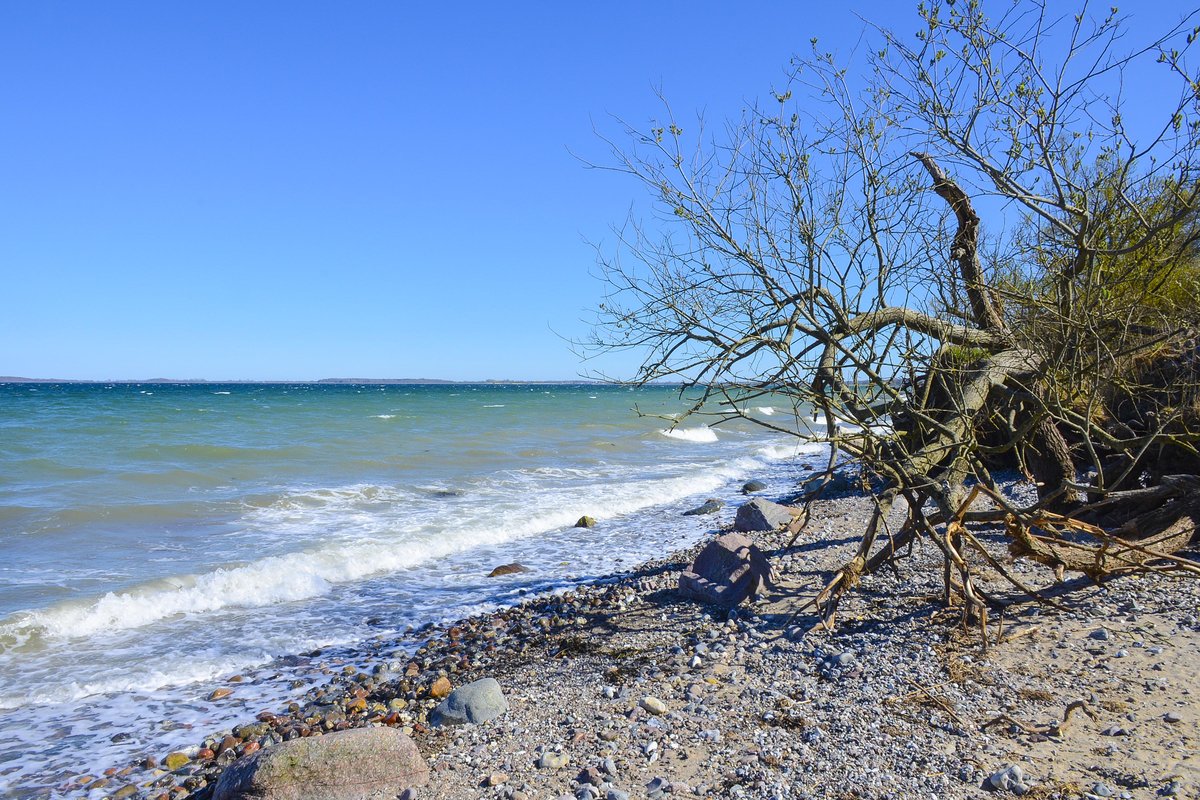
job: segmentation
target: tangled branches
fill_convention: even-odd
[[[1195,563],[1174,555],[1196,538],[1200,444],[1200,76],[1186,67],[1196,11],[1147,45],[1122,51],[1123,20],[1115,14],[1055,17],[1041,2],[1012,5],[995,20],[972,3],[922,6],[921,28],[912,38],[881,30],[864,70],[852,72],[818,49],[794,64],[793,83],[771,109],[752,108],[718,141],[669,117],[612,144],[612,166],[644,183],[671,229],[629,223],[616,254],[601,260],[610,295],[601,307],[593,349],[636,348],[645,354],[638,381],[679,380],[699,395],[691,412],[730,421],[763,396],[792,402],[794,424],[754,419],[756,423],[830,445],[824,479],[808,499],[819,497],[843,457],[876,479],[876,513],[853,556],[812,601],[830,621],[843,594],[914,538],[929,539],[944,555],[946,599],[960,599],[965,619],[984,625],[997,601],[979,587],[970,561],[980,558],[1032,597],[978,538],[978,525],[1003,525],[1012,555],[1099,578],[1130,569],[1197,575]],[[1176,85],[1175,99],[1131,122],[1122,85],[1151,79]],[[996,491],[992,472],[1015,467],[1037,484],[1037,501],[1017,508]],[[881,541],[886,518],[903,504],[903,525]]]

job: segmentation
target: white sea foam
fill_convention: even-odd
[[[665,436],[676,439],[697,443],[710,443],[717,442],[718,438],[715,432],[710,428],[706,426],[692,428],[674,428],[661,430],[660,433]]]
[[[374,418],[383,419],[393,419],[397,415],[391,414],[378,414],[373,416]]]
[[[229,395],[232,393],[229,391],[216,391],[212,393],[215,395]]]
[[[0,710],[20,708],[33,704],[48,705],[67,703],[94,695],[127,692],[143,692],[150,688],[185,685],[214,680],[245,669],[270,662],[275,657],[265,652],[242,652],[215,659],[194,658],[168,665],[160,664],[145,665],[140,661],[104,679],[93,681],[69,681],[63,684],[50,684],[29,693],[11,694],[0,694]]]
[[[78,639],[224,611],[268,606],[327,595],[335,586],[405,569],[439,558],[571,526],[583,510],[602,509],[609,519],[714,489],[762,464],[753,458],[742,458],[667,477],[634,481],[633,475],[558,468],[512,471],[460,501],[448,515],[443,497],[440,505],[423,507],[418,502],[425,495],[388,487],[363,485],[290,493],[265,507],[249,511],[244,524],[278,539],[303,539],[321,533],[320,544],[307,549],[263,558],[244,564],[156,581],[128,591],[111,592],[96,600],[66,603],[22,614],[0,626],[0,635],[19,641],[33,632],[43,639]],[[778,457],[764,451],[761,458]]]
[[[486,408],[502,408],[506,407],[506,404],[486,404],[481,407]]]
[[[772,416],[776,413],[774,408],[769,406],[760,406],[762,407],[757,407],[753,410],[760,415],[765,416]]]
[[[795,441],[781,444],[768,445],[760,448],[756,451],[758,455],[769,460],[777,460],[792,459],[807,456],[822,455],[829,451],[826,444],[819,443]]]

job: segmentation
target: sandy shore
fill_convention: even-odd
[[[1031,797],[1200,797],[1200,582],[1127,577],[1096,586],[1084,583],[1060,598],[1062,611],[1020,605],[1005,622],[1003,638],[984,651],[977,631],[962,631],[956,611],[940,607],[940,559],[931,545],[920,546],[895,569],[868,578],[844,604],[834,633],[809,633],[813,617],[790,615],[849,554],[870,510],[865,498],[850,496],[819,502],[805,536],[789,550],[785,534],[754,534],[782,579],[779,589],[730,615],[686,601],[675,592],[678,573],[696,554],[698,546],[582,589],[428,630],[428,641],[410,660],[389,660],[385,643],[330,666],[330,681],[283,709],[269,709],[231,731],[213,732],[194,748],[98,776],[82,776],[68,788],[100,797],[207,798],[222,769],[238,757],[279,740],[364,725],[390,725],[410,731],[431,767],[431,782],[414,793],[419,800],[664,797],[829,798],[963,798],[984,796],[987,778],[1015,764]],[[483,725],[436,729],[425,722],[444,690],[483,677],[498,679],[511,707],[505,715]],[[1053,581],[1048,569],[1018,564],[1014,569],[1035,585]],[[1064,711],[1077,700],[1085,704],[1063,725]]]

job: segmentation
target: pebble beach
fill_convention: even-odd
[[[844,600],[833,632],[817,631],[811,611],[795,613],[852,551],[871,511],[868,499],[852,493],[814,503],[811,523],[792,548],[786,531],[751,535],[772,562],[778,585],[729,613],[682,597],[677,578],[705,543],[568,590],[532,597],[511,607],[411,632],[406,643],[384,636],[346,652],[303,654],[314,666],[307,685],[297,680],[294,701],[275,707],[247,710],[245,721],[226,730],[197,731],[193,745],[65,780],[52,794],[163,800],[211,797],[224,769],[279,742],[359,727],[392,727],[410,734],[429,768],[429,781],[404,793],[419,800],[562,798],[969,798],[994,794],[1052,798],[1200,797],[1200,584],[1193,580],[1128,575],[1096,586],[1080,579],[1056,600],[1063,608],[1015,605],[986,649],[977,629],[963,630],[960,611],[941,606],[940,557],[929,543],[871,577]],[[485,724],[431,725],[430,713],[452,689],[485,677],[498,681],[509,709]],[[1048,586],[1053,576],[1043,567],[1018,563],[1012,567],[1024,581]],[[233,676],[209,700],[235,702],[243,676]]]

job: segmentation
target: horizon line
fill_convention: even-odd
[[[85,378],[35,378],[19,376],[0,376],[0,384],[122,384],[127,385],[150,384],[186,385],[201,384],[242,385],[282,384],[293,385],[315,384],[338,385],[441,385],[464,384],[543,384],[630,385],[633,381],[612,381],[581,378],[573,379],[452,379],[430,378],[330,378],[308,379],[235,379],[179,378],[148,378],[144,379],[122,378],[99,379]]]

